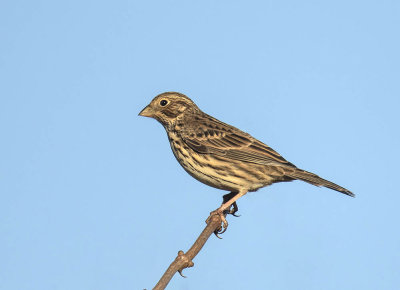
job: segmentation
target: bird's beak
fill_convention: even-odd
[[[152,117],[154,116],[154,112],[152,108],[151,109],[150,105],[147,106],[138,114],[139,116]]]

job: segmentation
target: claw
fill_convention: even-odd
[[[234,214],[238,211],[238,207],[235,201],[232,205],[232,208],[230,210],[230,214],[234,215],[232,216],[238,216]]]
[[[226,229],[227,231],[227,226],[225,227],[223,227],[223,229],[217,233],[220,235],[224,233],[225,233]]]
[[[221,234],[222,230],[222,227],[221,226],[215,230],[214,233],[214,234],[217,238],[221,239],[223,238],[218,235]],[[210,213],[210,216],[209,219],[212,215],[212,213]]]
[[[218,235],[220,234],[218,230],[216,230],[215,232],[214,230],[214,234],[218,239],[222,239],[223,238]]]

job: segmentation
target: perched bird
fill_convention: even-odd
[[[222,205],[215,212],[221,215],[223,223],[222,232],[226,230],[227,224],[225,217],[227,213],[234,214],[238,210],[236,200],[247,193],[278,182],[285,182],[295,180],[301,180],[316,186],[323,186],[354,197],[352,192],[336,184],[322,178],[313,173],[298,168],[286,160],[270,147],[246,133],[228,124],[224,123],[201,111],[191,99],[181,93],[173,92],[166,92],[155,97],[138,115],[153,118],[162,124],[166,130],[173,153],[180,164],[191,176],[208,185],[219,189],[232,191],[224,196]]]

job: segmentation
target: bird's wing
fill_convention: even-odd
[[[226,158],[240,161],[264,165],[285,165],[291,167],[296,167],[286,160],[269,146],[259,141],[250,135],[234,127],[219,121],[207,115],[207,118],[202,118],[201,122],[196,122],[196,125],[189,125],[181,132],[181,136],[184,141],[190,148],[199,153],[221,156]]]

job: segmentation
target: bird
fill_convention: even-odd
[[[238,208],[236,201],[248,192],[252,192],[275,183],[300,180],[316,186],[322,186],[339,192],[352,197],[356,196],[351,191],[332,182],[322,178],[315,174],[299,168],[284,158],[269,146],[243,131],[233,126],[223,122],[205,113],[186,95],[176,92],[166,92],[158,95],[140,112],[138,116],[150,117],[162,124],[166,131],[173,154],[185,171],[200,182],[212,187],[231,192],[224,195],[222,205],[212,212],[221,216],[221,225],[216,234],[225,232],[228,226],[225,216],[229,214],[236,215]]]

